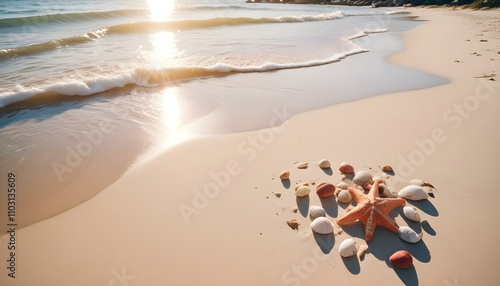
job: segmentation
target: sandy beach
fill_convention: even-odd
[[[405,50],[388,58],[390,62],[447,78],[451,82],[435,87],[389,94],[337,105],[287,118],[287,109],[275,109],[269,120],[269,129],[194,139],[171,148],[136,165],[114,183],[91,199],[66,212],[17,231],[16,279],[8,278],[9,233],[1,237],[0,255],[4,261],[0,270],[0,285],[326,285],[495,285],[500,279],[498,271],[500,231],[494,221],[500,214],[500,195],[495,187],[499,185],[500,147],[500,78],[496,75],[500,66],[500,23],[497,10],[484,11],[410,8],[406,10],[425,22],[404,34]],[[293,189],[299,183],[343,182],[337,167],[344,161],[353,165],[356,171],[364,170],[385,178],[388,188],[397,192],[415,178],[430,182],[435,188],[435,197],[421,202],[406,202],[416,207],[422,219],[421,223],[409,222],[398,208],[392,213],[400,226],[406,225],[423,234],[421,241],[415,244],[406,243],[395,234],[380,227],[375,230],[374,238],[366,244],[362,223],[342,228],[334,221],[345,213],[348,206],[331,200],[320,200],[313,190],[308,199],[296,199]],[[307,209],[313,205],[323,206],[334,226],[334,234],[328,238],[312,234]],[[354,238],[358,245],[368,245],[364,259],[340,257],[338,247],[345,238]],[[390,255],[401,248],[413,255],[413,266],[407,269],[392,268],[388,260]],[[320,169],[317,164],[322,158],[332,162],[331,172]],[[278,177],[283,170],[291,171],[290,182],[282,182]],[[299,230],[292,230],[285,222],[291,219],[300,220]],[[387,175],[379,168],[384,165],[393,166],[395,175]],[[297,169],[297,161],[310,163],[308,169]]]

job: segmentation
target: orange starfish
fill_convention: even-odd
[[[349,188],[350,193],[357,204],[357,206],[336,221],[340,227],[352,224],[358,221],[362,221],[365,227],[365,241],[370,241],[373,236],[375,229],[378,225],[382,226],[391,231],[397,233],[399,227],[393,219],[389,216],[389,212],[393,209],[406,204],[406,200],[402,198],[379,198],[379,185],[382,180],[376,180],[373,184],[368,194],[366,194],[354,188]]]

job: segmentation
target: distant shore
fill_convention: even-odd
[[[247,0],[246,3],[265,3],[288,4],[305,4],[328,5],[366,6],[370,6],[374,8],[381,7],[402,7],[423,6],[450,7],[471,8],[475,9],[482,8],[489,8],[500,7],[500,0],[492,0],[488,1],[482,0],[412,0],[333,0],[329,1],[319,0]]]

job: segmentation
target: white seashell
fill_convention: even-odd
[[[410,184],[412,185],[423,186],[425,182],[423,180],[417,179],[413,179],[409,181],[409,185]]]
[[[422,187],[415,185],[409,185],[401,190],[400,192],[399,190],[398,196],[407,199],[419,201],[417,200],[423,200],[428,198],[428,194],[427,193]]]
[[[373,177],[369,172],[365,171],[358,171],[355,175],[352,181],[358,185],[362,186],[373,179]]]
[[[366,245],[360,245],[357,252],[357,255],[360,260],[364,260],[364,256],[367,250],[368,250],[368,246]]]
[[[421,219],[416,209],[412,207],[408,206],[406,206],[403,208],[403,212],[405,216],[405,217],[412,221],[416,222],[420,222]]]
[[[333,226],[329,219],[328,219],[325,217],[317,217],[319,218],[315,218],[311,223],[311,227],[313,231],[319,234],[329,234],[333,232]]]
[[[349,186],[347,183],[342,182],[336,185],[336,186],[338,189],[347,190]]]
[[[407,226],[400,226],[398,230],[398,236],[404,241],[411,243],[416,243],[420,241],[421,239],[420,235],[415,232],[414,230]]]
[[[389,190],[389,189],[385,184],[381,184],[380,183],[379,188],[382,188],[382,193],[385,197],[389,198],[393,198],[397,197],[397,194],[396,194]]]
[[[356,254],[357,253],[357,249],[356,244],[354,240],[350,238],[346,238],[340,245],[339,248],[339,252],[342,257],[350,257]]]
[[[308,196],[311,191],[311,189],[307,186],[303,185],[303,186],[298,187],[295,192],[295,195],[298,197],[303,197]]]
[[[337,198],[338,202],[346,204],[350,203],[352,199],[352,196],[348,190],[341,190],[338,194]]]
[[[326,215],[326,214],[325,210],[321,207],[317,206],[311,206],[309,210],[309,215],[311,219],[312,220],[313,220],[319,217],[325,217]]]
[[[328,160],[324,159],[320,161],[319,160],[318,166],[323,169],[327,169],[331,167],[331,163]]]

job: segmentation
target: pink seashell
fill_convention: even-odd
[[[339,170],[342,174],[343,173],[347,174],[354,173],[354,167],[351,165],[345,162],[342,162],[339,168]]]
[[[316,192],[318,196],[322,198],[326,198],[331,196],[334,194],[335,190],[335,186],[329,183],[322,183],[318,185],[317,188]]]

